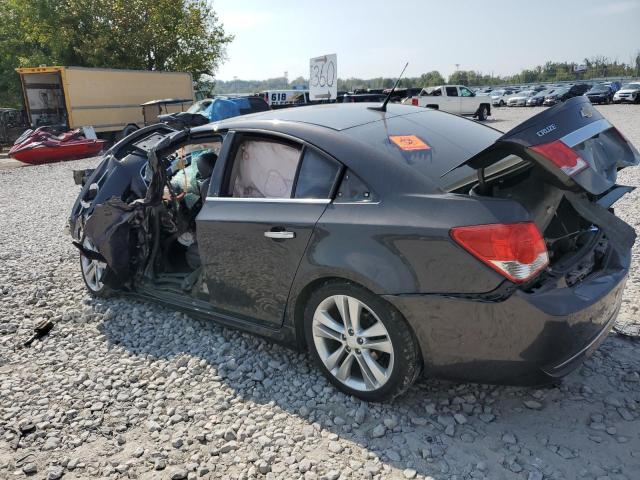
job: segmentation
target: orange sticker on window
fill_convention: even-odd
[[[406,151],[425,150],[429,150],[430,146],[415,135],[393,135],[388,138],[394,143],[402,150]]]

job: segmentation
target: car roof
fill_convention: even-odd
[[[443,184],[439,176],[464,159],[469,158],[491,145],[502,133],[483,124],[448,113],[426,108],[400,104],[388,104],[386,112],[369,109],[377,103],[354,103],[350,104],[324,104],[278,110],[234,117],[190,129],[195,134],[232,130],[262,133],[272,132],[301,140],[340,160],[347,168],[351,169],[375,191],[381,194],[396,194],[398,184],[403,186],[402,192],[429,193],[443,192],[440,188]],[[416,152],[403,150],[390,140],[390,136],[416,136],[427,144],[427,148]],[[447,177],[447,184],[474,173],[471,168],[458,170],[456,175]],[[423,174],[416,174],[416,169],[412,164],[414,156],[419,157],[428,171]]]
[[[303,123],[340,131],[369,123],[404,115],[415,113],[419,107],[400,104],[388,104],[386,113],[367,108],[381,104],[377,102],[367,103],[361,103],[346,103],[324,104],[273,110],[231,118],[218,123],[219,128],[224,129],[229,128],[246,127],[250,124],[279,121],[286,122]]]

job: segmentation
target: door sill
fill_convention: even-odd
[[[137,286],[133,295],[158,303],[175,308],[203,319],[210,320],[225,326],[246,331],[268,337],[284,340],[282,331],[285,330],[280,326],[271,326],[239,318],[216,311],[208,302],[191,297],[188,293],[182,292],[177,288],[165,285],[173,283],[161,278],[159,283],[155,284],[148,282],[142,283]]]

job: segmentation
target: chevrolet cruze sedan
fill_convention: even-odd
[[[70,216],[69,227],[80,256],[80,269],[88,290],[96,296],[132,295],[181,309],[189,314],[268,337],[307,351],[328,379],[343,392],[371,401],[387,400],[405,391],[420,374],[486,382],[535,383],[560,377],[578,366],[606,336],[616,318],[629,268],[635,230],[612,214],[611,205],[632,188],[615,184],[618,169],[639,164],[638,152],[583,96],[551,108],[504,134],[476,122],[440,111],[398,104],[330,104],[258,113],[181,131],[158,125],[139,130],[114,146],[95,170],[76,172],[76,180],[83,186]]]

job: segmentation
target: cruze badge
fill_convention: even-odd
[[[550,124],[548,126],[537,132],[536,131],[537,136],[541,137],[553,131],[557,128],[555,124]]]

